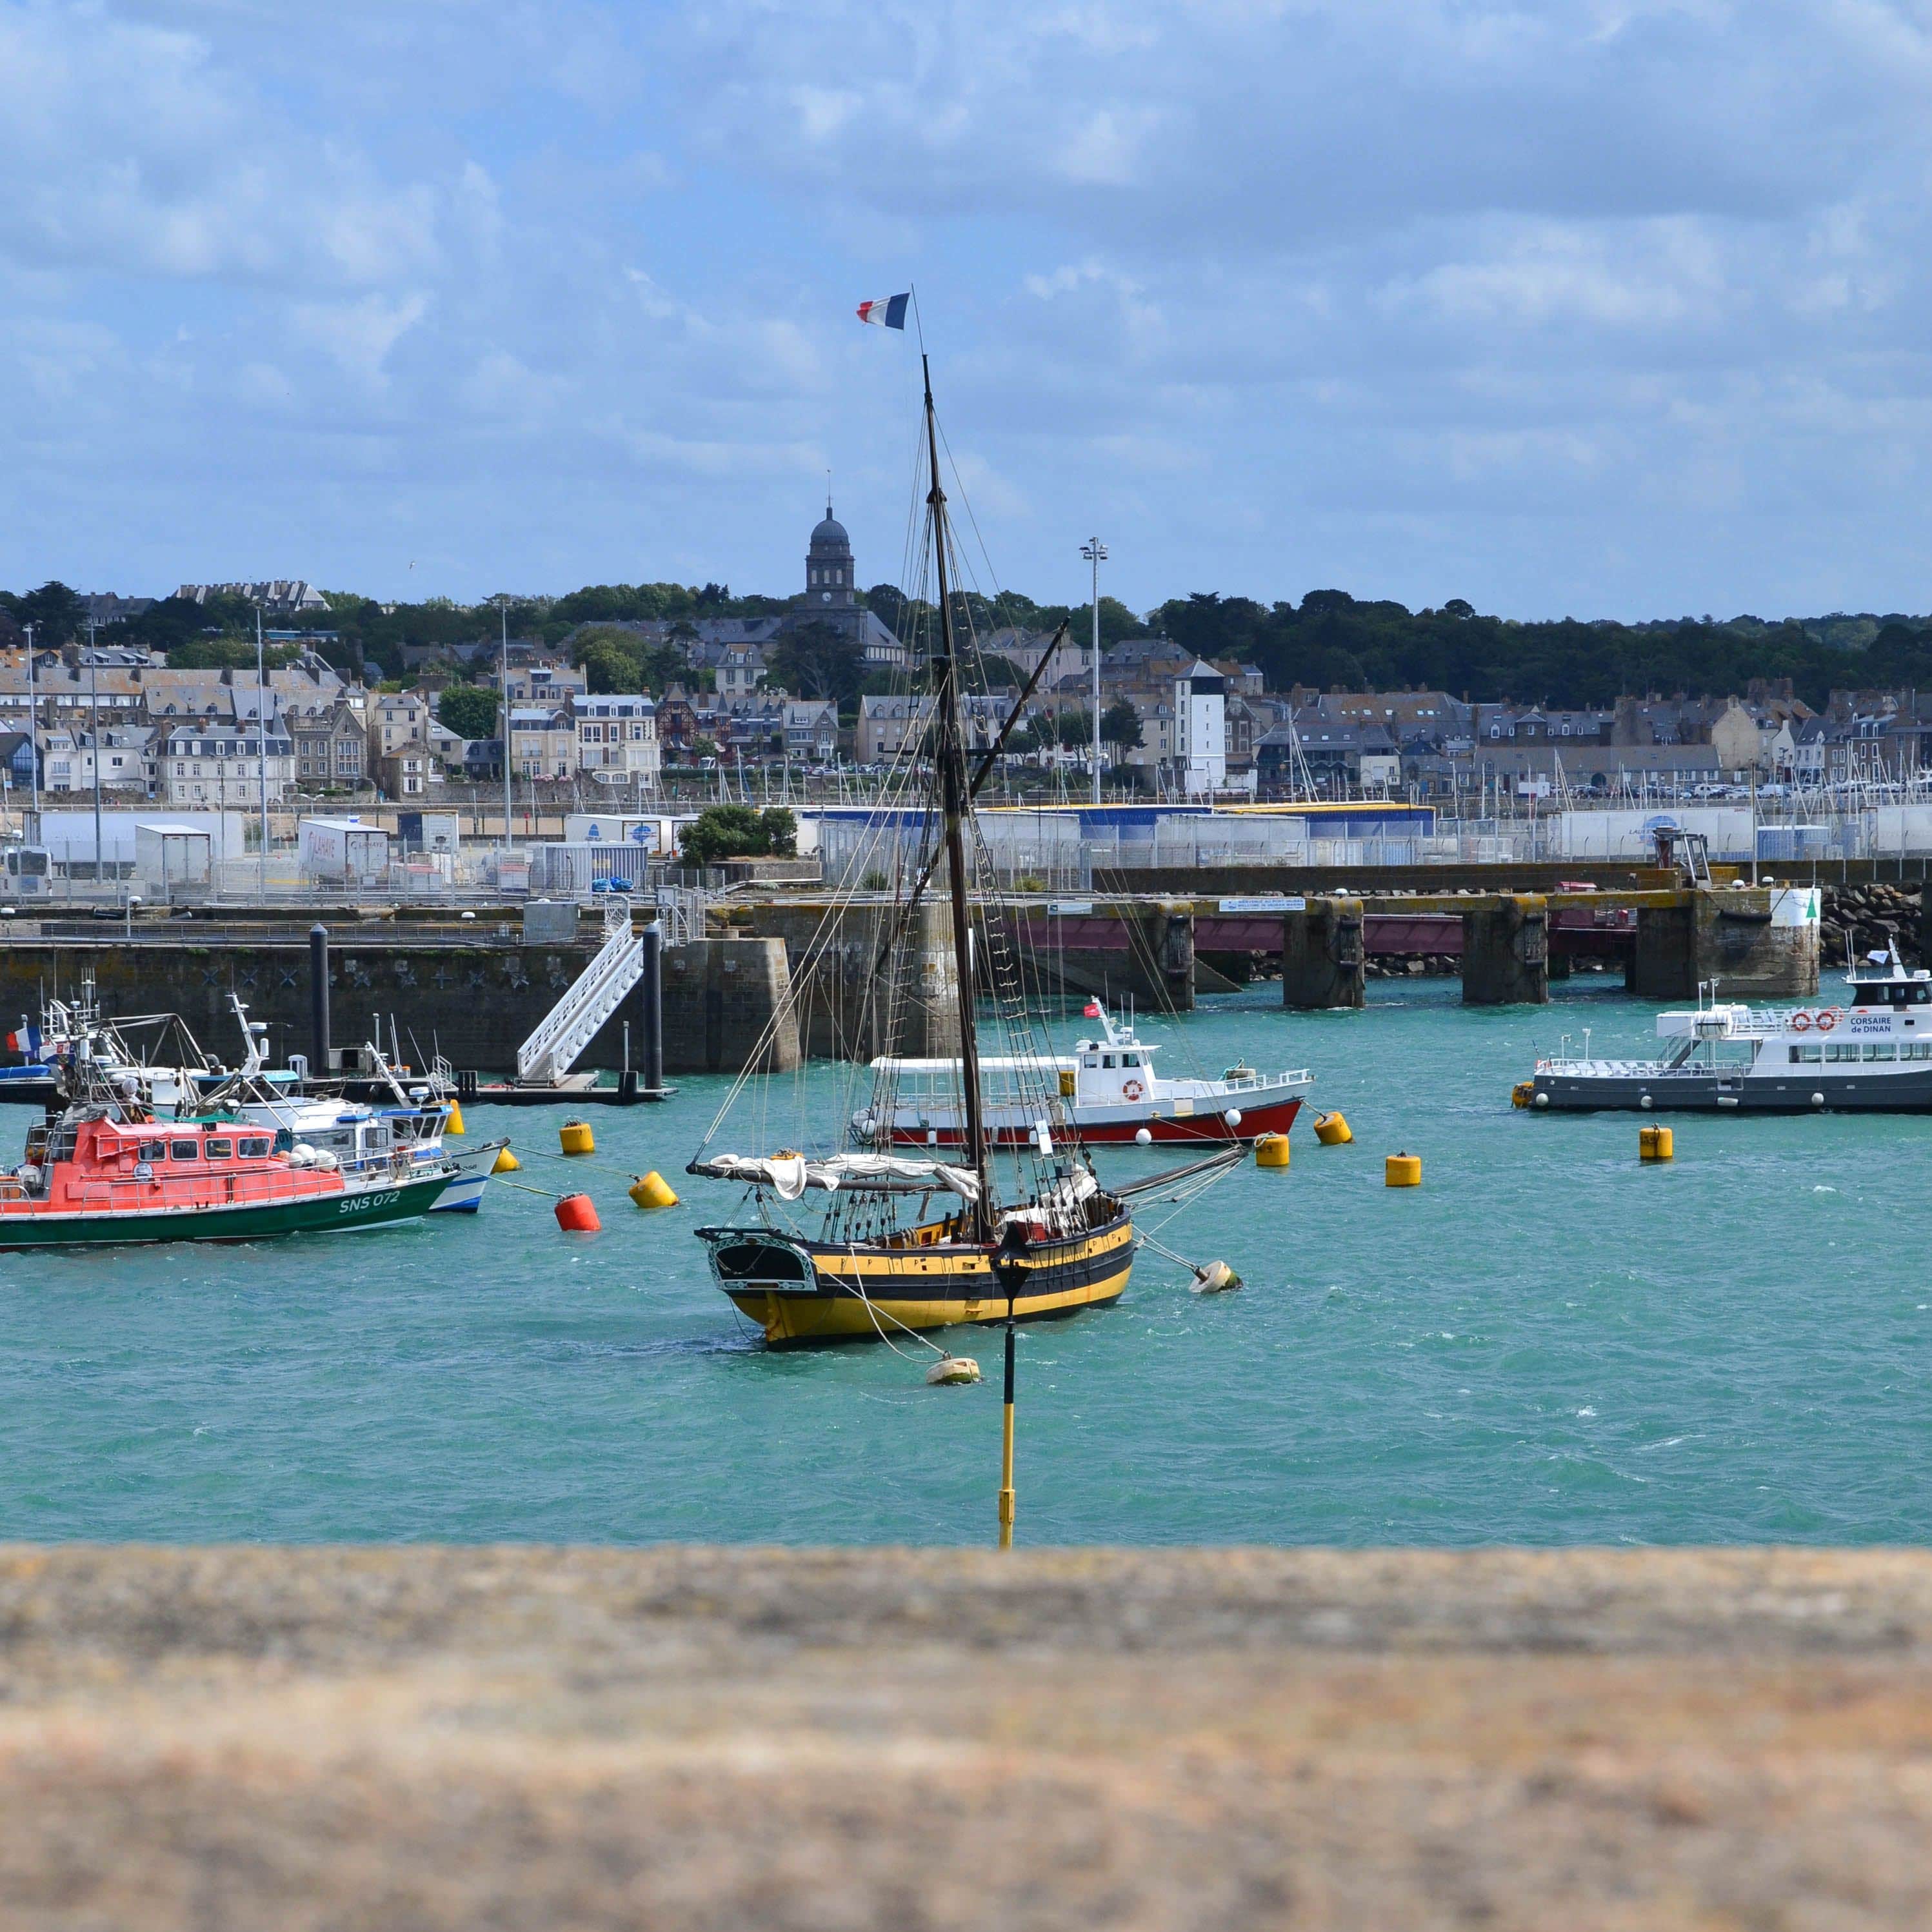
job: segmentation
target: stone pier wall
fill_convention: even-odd
[[[908,933],[887,967],[900,975],[896,986],[874,969],[898,909],[877,902],[836,906],[826,901],[757,903],[742,932],[770,939],[782,946],[797,994],[796,1028],[801,1049],[809,1057],[868,1061],[882,1054],[941,1058],[957,1054],[956,980],[950,904],[929,895],[913,914]]]
[[[388,1030],[393,1015],[406,1058],[441,1052],[458,1069],[496,1074],[514,1072],[516,1050],[589,963],[594,946],[419,946],[358,941],[332,946],[331,1018],[334,1045],[356,1045]],[[103,1011],[110,1016],[178,1012],[208,1053],[232,1064],[241,1054],[240,1036],[228,999],[233,991],[267,1026],[274,1058],[310,1049],[308,952],[305,939],[293,935],[286,942],[194,945],[152,942],[31,941],[0,943],[0,1014],[10,1028],[16,1016],[38,1014],[43,996],[72,996],[91,970]],[[666,952],[664,976],[664,1066],[668,1073],[738,1070],[756,1042],[787,985],[784,949],[774,940],[712,940]],[[634,1060],[639,1051],[636,1015],[627,1004],[577,1063],[580,1070],[617,1070],[622,1064],[622,1025],[631,1020]],[[781,1066],[797,1064],[796,1032],[777,1042]]]

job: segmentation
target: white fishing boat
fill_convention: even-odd
[[[980,1062],[986,1131],[993,1145],[1023,1145],[1036,1135],[1039,1109],[1033,1094],[1043,1073],[1053,1081],[1071,1126],[1084,1144],[1251,1142],[1264,1135],[1287,1133],[1313,1084],[1306,1069],[1264,1074],[1244,1064],[1228,1067],[1219,1078],[1165,1077],[1155,1067],[1160,1046],[1141,1040],[1130,1020],[1116,1019],[1097,999],[1085,1006],[1085,1016],[1100,1022],[1100,1036],[1078,1041],[1072,1053],[1038,1060],[982,1057]],[[862,1144],[958,1148],[968,1137],[958,1060],[885,1057],[873,1060],[874,1096],[852,1119],[854,1136]]]
[[[1795,1112],[1820,1111],[1932,1112],[1932,972],[1906,968],[1894,947],[1869,954],[1850,973],[1847,1000],[1777,1011],[1702,998],[1696,1009],[1660,1013],[1655,1027],[1666,1048],[1653,1059],[1604,1059],[1585,1054],[1539,1058],[1533,1078],[1517,1085],[1515,1103],[1540,1110],[1634,1109]]]

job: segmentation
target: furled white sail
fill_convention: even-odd
[[[809,1187],[830,1192],[852,1186],[896,1192],[917,1192],[937,1188],[953,1192],[969,1202],[976,1201],[980,1190],[977,1178],[970,1170],[934,1161],[907,1159],[869,1152],[852,1152],[812,1161],[796,1153],[758,1157],[722,1154],[692,1164],[692,1172],[710,1177],[772,1188],[782,1200],[796,1201]]]

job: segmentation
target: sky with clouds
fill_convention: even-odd
[[[1083,596],[1082,538],[1108,541],[1107,588],[1137,607],[1194,589],[1297,598],[1316,586],[1532,616],[1932,610],[1932,0],[773,0],[610,5],[584,0],[0,0],[0,583],[161,592],[181,580],[287,574],[397,597],[667,578],[790,591],[830,470],[865,583],[901,575],[910,498],[917,372],[912,344],[856,323],[856,302],[917,285],[951,450],[997,578],[1046,601]]]

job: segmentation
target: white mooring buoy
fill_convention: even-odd
[[[978,1383],[981,1379],[981,1371],[976,1359],[950,1355],[943,1357],[928,1369],[925,1378],[928,1385],[950,1385]]]

